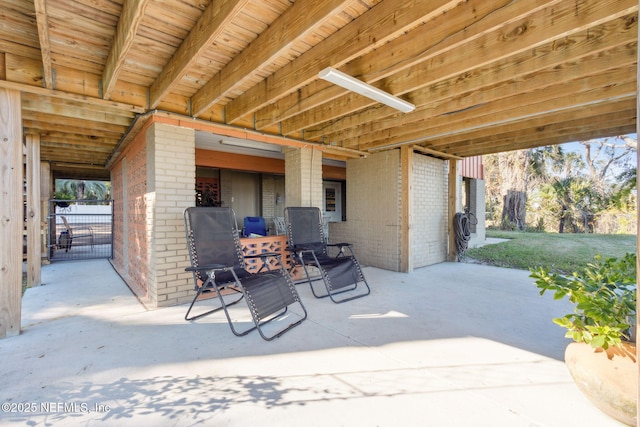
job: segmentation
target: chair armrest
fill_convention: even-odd
[[[333,244],[327,244],[327,246],[336,247],[350,247],[353,245],[350,243],[335,243]]]
[[[187,267],[186,266],[185,271],[198,271],[219,270],[225,270],[233,267],[231,267],[220,264],[210,264],[212,265],[208,265],[196,267],[190,266],[192,267]]]
[[[313,249],[303,245],[296,245],[292,247],[291,246],[287,247],[286,250],[296,252],[313,251]]]

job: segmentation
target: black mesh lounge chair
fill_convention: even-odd
[[[196,295],[185,316],[185,320],[193,320],[220,310],[224,311],[231,329],[236,336],[243,336],[257,328],[264,340],[271,340],[280,336],[306,319],[307,313],[299,297],[289,274],[280,259],[280,253],[266,253],[245,257],[241,248],[235,215],[231,208],[209,207],[191,207],[184,210],[185,229],[191,264],[186,270],[193,272]],[[255,324],[242,331],[237,330],[227,308],[244,298]],[[193,305],[206,292],[214,292],[219,298],[220,306],[196,316],[188,317]],[[277,257],[277,269],[270,270],[269,263],[264,261],[264,266],[258,273],[249,273],[245,268],[245,259],[260,257],[265,261],[270,257]],[[271,322],[269,330],[278,329],[267,337],[262,328]],[[298,313],[288,310],[291,305],[297,305],[300,309]],[[284,327],[280,326],[281,322],[286,323]]]
[[[365,296],[371,292],[350,244],[346,243],[328,244],[325,238],[320,209],[313,207],[287,207],[285,211],[289,248],[292,252],[292,259],[304,268],[305,273],[313,294],[317,298],[329,297],[334,303],[341,303]],[[319,292],[314,288],[313,282],[323,280],[326,290]],[[334,247],[337,253],[334,257],[328,253],[327,247]],[[319,270],[319,274],[312,276],[309,271],[312,266]],[[359,284],[363,285],[358,290]]]

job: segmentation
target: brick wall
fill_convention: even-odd
[[[346,176],[347,212],[347,222],[329,223],[330,229],[330,242],[345,241],[353,244],[359,261],[364,264],[394,271],[400,271],[400,229],[401,225],[400,196],[401,192],[400,171],[400,150],[390,150],[370,155],[366,158],[348,160]]]
[[[402,193],[400,151],[395,149],[371,155],[364,159],[347,160],[347,221],[340,223],[329,223],[330,230],[329,234],[331,242],[345,241],[353,243],[359,260],[363,264],[400,272],[402,214],[401,209],[401,197]],[[413,157],[413,204],[411,208],[413,213],[413,267],[416,268],[446,261],[448,224],[447,222],[448,170],[447,162],[415,153]]]
[[[448,216],[448,184],[447,177],[448,169],[447,162],[431,157],[415,153],[413,168],[413,204],[412,208],[413,216],[413,267],[417,268],[445,261],[447,256]]]
[[[114,200],[113,209],[113,258],[112,263],[117,269],[124,264],[124,229],[125,227],[123,202],[125,201],[124,184],[124,178],[126,174],[126,158],[122,158],[110,171],[111,187],[111,193]]]
[[[114,255],[112,263],[114,267],[132,290],[145,304],[150,305],[148,279],[149,272],[148,253],[148,239],[146,222],[147,200],[147,148],[144,134],[135,137],[111,170],[112,192],[114,200],[114,241],[113,245]]]
[[[193,297],[192,275],[183,271],[189,264],[182,213],[185,208],[195,204],[195,142],[193,130],[160,123],[153,123],[135,137],[111,170],[113,186],[114,206],[114,256],[113,265],[128,285],[146,306],[153,308],[189,302]]]

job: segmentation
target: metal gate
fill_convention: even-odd
[[[47,243],[49,261],[74,260],[104,258],[113,258],[113,200],[50,200],[49,205]]]

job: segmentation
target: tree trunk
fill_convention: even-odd
[[[504,198],[502,217],[502,223],[506,220],[514,225],[519,230],[524,230],[526,213],[526,192],[523,191],[509,190]]]

